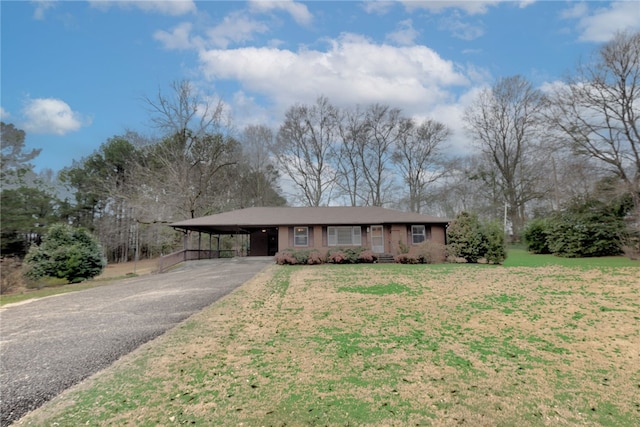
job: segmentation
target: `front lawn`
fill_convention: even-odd
[[[270,266],[246,285],[151,343],[27,417],[28,425],[221,425],[228,426],[384,425],[403,426],[430,425],[586,425],[637,426],[640,420],[640,276],[638,267],[577,266],[399,265],[371,265]]]

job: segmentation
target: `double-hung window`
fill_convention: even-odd
[[[307,247],[309,242],[309,231],[308,227],[294,227],[294,246],[299,247]]]
[[[425,226],[423,225],[412,225],[411,231],[412,239],[412,243],[415,244],[419,244],[425,241],[426,239],[426,233]]]
[[[362,244],[361,233],[361,226],[341,226],[339,227],[327,227],[328,246],[359,246]]]

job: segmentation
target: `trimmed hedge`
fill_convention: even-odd
[[[350,248],[340,248],[330,249],[326,254],[322,254],[318,249],[310,249],[294,250],[288,249],[278,253],[275,257],[275,262],[280,265],[313,265],[326,263],[343,264],[368,263],[373,263],[377,261],[377,257],[372,251],[362,247],[354,247]]]

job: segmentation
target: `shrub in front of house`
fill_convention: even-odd
[[[292,252],[292,253],[297,262],[297,264],[307,264],[309,257],[309,253],[311,253],[307,250],[296,250]]]
[[[327,256],[327,262],[338,264],[372,263],[377,260],[377,256],[371,251],[363,247],[348,247],[346,248],[337,248],[329,250]]]
[[[358,262],[361,263],[372,263],[376,262],[378,258],[373,251],[369,250],[364,250],[358,254]]]
[[[420,263],[426,263],[430,264],[435,263],[443,263],[446,259],[446,246],[442,244],[435,242],[431,240],[426,240],[418,246],[416,253],[417,258]]]
[[[394,255],[394,260],[396,263],[407,264],[416,264],[421,263],[421,262],[417,256],[407,253],[402,253],[395,256]]]
[[[348,264],[349,263],[353,263],[352,264],[360,262],[359,261],[359,257],[364,248],[360,247],[355,247],[353,248],[345,248],[344,251],[347,257]]]
[[[337,264],[341,264],[348,263],[347,255],[344,251],[337,249],[339,250],[330,250],[328,253],[327,258],[327,262]]]
[[[307,262],[305,262],[309,265],[316,265],[323,264],[325,261],[325,257],[320,251],[316,250],[311,250],[308,255]]]
[[[286,249],[284,251],[277,253],[274,259],[277,264],[282,265],[313,265],[322,264],[326,261],[324,255],[318,250],[312,249],[314,250],[294,250]]]
[[[283,250],[285,251],[278,252],[275,256],[274,258],[276,263],[280,265],[294,265],[298,264],[298,262],[296,258],[290,250]]]

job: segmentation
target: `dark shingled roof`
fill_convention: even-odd
[[[414,213],[405,212],[379,207],[254,207],[191,219],[170,224],[171,227],[187,230],[203,231],[221,233],[267,227],[321,225],[374,225],[406,223],[411,224],[443,224],[450,223],[449,219]]]

